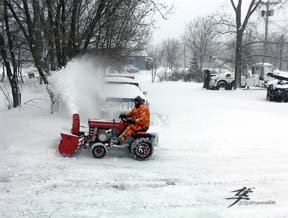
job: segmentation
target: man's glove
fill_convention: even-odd
[[[119,115],[120,120],[121,119],[126,118],[126,114],[124,113],[123,113]]]
[[[128,118],[127,121],[129,124],[135,124],[135,120],[131,117],[132,118]]]

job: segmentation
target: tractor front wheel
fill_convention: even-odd
[[[92,145],[90,149],[91,152],[94,158],[103,158],[106,154],[106,148],[104,144],[100,143],[96,143]]]
[[[141,161],[146,160],[150,157],[152,156],[153,152],[154,151],[153,146],[150,140],[146,138],[137,138],[131,145],[131,154],[134,159]]]

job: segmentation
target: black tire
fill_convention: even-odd
[[[145,138],[137,138],[131,145],[131,154],[134,159],[141,161],[149,159],[152,155],[154,150],[153,146],[150,140]]]
[[[104,145],[101,143],[96,143],[92,145],[90,149],[91,153],[92,154],[94,158],[103,158],[106,154],[106,149],[105,145]]]
[[[284,102],[288,102],[288,90],[286,89],[284,93],[284,97],[282,98],[284,98]]]
[[[271,101],[271,94],[269,90],[267,90],[266,100],[269,101]]]
[[[234,87],[234,83],[236,82],[233,81],[228,85],[227,90],[232,90]]]
[[[219,81],[217,84],[217,90],[222,89],[220,88],[225,88],[223,89],[228,90],[229,86],[228,88],[228,85],[226,81]]]
[[[130,154],[131,154],[131,145],[130,145],[127,147]]]

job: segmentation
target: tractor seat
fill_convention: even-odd
[[[142,132],[136,132],[135,134],[135,138],[149,138],[150,134],[146,132],[140,131]]]
[[[149,135],[151,134],[147,133],[147,131],[149,128],[150,127],[143,129],[139,131],[134,132],[134,137],[137,138],[142,138],[149,137]]]

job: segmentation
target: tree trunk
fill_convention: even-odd
[[[6,62],[7,75],[9,80],[12,92],[13,100],[13,106],[14,108],[19,106],[21,101],[20,96],[20,90],[18,84],[18,69],[14,51],[14,48],[12,40],[12,36],[10,30],[9,17],[7,11],[7,6],[4,0],[3,5],[3,10],[4,20],[7,38],[8,40],[8,44],[10,55],[12,61],[13,73],[11,70],[10,64],[8,60],[7,59],[7,53],[5,49],[5,43],[4,36],[2,36],[1,43],[3,47],[3,51],[2,56],[4,60],[4,62]]]
[[[56,11],[55,25],[54,32],[54,36],[56,52],[57,60],[58,64],[58,68],[60,68],[65,65],[62,54],[61,49],[61,42],[60,27],[60,23],[61,5],[58,5]]]
[[[25,37],[28,44],[30,48],[30,51],[32,55],[35,65],[39,73],[40,77],[43,81],[46,86],[46,89],[49,95],[51,103],[51,113],[55,112],[54,111],[55,103],[56,102],[55,95],[51,90],[49,86],[49,82],[47,78],[47,76],[43,69],[43,63],[42,63],[40,50],[37,43],[36,44],[35,34],[35,30],[34,25],[32,21],[27,0],[22,0],[23,4],[23,10],[25,14],[25,24],[27,25],[28,33],[26,30],[23,25],[23,24],[19,17],[16,13],[12,5],[7,0],[5,1],[13,15]]]
[[[157,67],[152,66],[151,72],[152,82],[153,84],[155,81],[156,77]]]
[[[241,83],[242,67],[242,45],[243,35],[243,31],[239,30],[237,32],[236,38],[236,42],[235,59],[235,79],[234,88],[236,89],[241,87]]]
[[[78,17],[78,13],[80,1],[78,0],[73,0],[72,13],[70,28],[69,38],[68,47],[68,55],[70,60],[75,54],[76,52],[76,36],[77,30],[76,25],[79,18]]]
[[[66,28],[66,9],[65,0],[61,0],[60,2],[61,10],[61,19],[60,30],[61,28],[62,49],[61,54],[62,52],[62,63],[64,65],[60,67],[62,67],[66,65],[67,61],[67,45]]]
[[[105,8],[106,3],[105,0],[100,0],[97,9],[96,14],[84,33],[83,34],[82,38],[84,42],[83,51],[85,52],[87,49],[90,43],[91,38],[93,37],[93,33],[96,26],[100,20],[102,15],[102,13]],[[123,0],[119,0],[116,4],[116,5],[120,4]]]
[[[1,82],[4,82],[5,78],[5,65],[3,61],[2,66],[2,75]]]
[[[53,16],[51,5],[51,4],[50,0],[46,0],[48,15],[48,23],[49,23],[48,27],[48,31],[44,31],[46,35],[47,39],[48,47],[48,57],[50,64],[50,69],[54,71],[55,69],[56,71],[55,56],[55,25],[54,21]]]
[[[260,0],[251,0],[247,10],[246,15],[242,24],[242,18],[241,20],[242,12],[242,0],[238,0],[238,4],[235,4],[234,0],[230,0],[231,3],[235,13],[236,21],[236,41],[235,62],[235,79],[234,88],[240,88],[241,86],[241,76],[243,67],[242,64],[243,60],[242,59],[243,53],[242,55],[242,50],[243,34],[247,25],[248,22],[251,16],[255,11],[262,1]]]
[[[11,68],[10,63],[7,59],[7,53],[5,49],[5,44],[4,37],[3,37],[0,32],[0,52],[1,56],[3,59],[6,69],[7,74],[11,88],[13,99],[13,106],[14,108],[18,106],[19,106],[19,100],[18,96],[19,92],[19,89],[17,81],[13,75]]]
[[[203,61],[204,57],[203,54],[200,54],[199,60],[200,58],[199,63],[200,61],[199,66],[200,64],[199,68],[202,72],[203,65]]]

